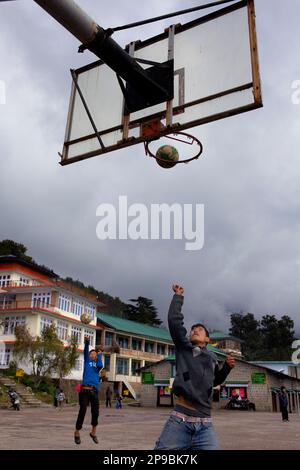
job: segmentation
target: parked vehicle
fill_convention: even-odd
[[[254,411],[256,410],[255,405],[254,403],[249,401],[248,399],[244,399],[237,397],[231,397],[231,398],[227,404],[226,403],[225,409],[232,410],[250,410]]]
[[[11,407],[15,410],[20,411],[20,399],[18,395],[15,390],[11,389],[9,389],[8,393],[11,403]]]

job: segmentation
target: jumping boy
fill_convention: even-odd
[[[168,317],[169,329],[176,348],[176,375],[172,390],[177,397],[174,410],[167,422],[155,446],[156,450],[186,449],[195,450],[216,450],[220,447],[212,424],[211,413],[211,400],[214,387],[223,383],[235,364],[234,357],[228,356],[221,370],[219,369],[217,357],[210,351],[206,347],[209,342],[209,332],[203,324],[199,323],[192,326],[190,336],[187,338],[187,331],[184,326],[182,310],[184,288],[178,285],[173,285],[174,296],[170,305]]]
[[[84,351],[84,365],[83,378],[80,392],[79,393],[79,401],[80,409],[76,423],[76,427],[74,435],[75,444],[81,444],[80,431],[82,427],[89,402],[91,406],[91,412],[92,418],[91,423],[92,427],[90,435],[94,442],[99,443],[96,434],[96,428],[98,424],[99,408],[99,399],[98,395],[99,389],[100,378],[99,374],[103,366],[102,359],[102,355],[95,350],[89,351],[89,345],[90,341],[88,337],[85,337],[84,342],[85,342]]]

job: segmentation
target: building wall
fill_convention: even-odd
[[[236,366],[227,377],[226,382],[235,383],[241,383],[248,382],[247,392],[247,396],[250,401],[254,402],[258,411],[273,411],[272,400],[272,388],[280,388],[283,384],[287,389],[300,391],[300,381],[290,377],[278,377],[270,370],[240,361],[236,361]],[[156,407],[157,397],[157,388],[155,385],[141,384],[141,406]],[[148,369],[154,373],[155,381],[170,379],[171,375],[171,364],[166,361]],[[267,374],[267,380],[266,384],[252,384],[252,373],[263,373]],[[214,409],[224,408],[229,400],[221,400],[213,405]],[[298,396],[295,400],[296,408],[291,411],[299,412],[300,404]],[[279,411],[279,403],[277,398],[277,411]]]
[[[141,384],[141,393],[140,400],[141,406],[146,407],[156,407],[157,403],[157,388],[155,385],[145,384]],[[152,367],[150,370],[154,373],[155,377],[155,381],[170,379],[171,377],[171,365],[168,361],[162,362],[156,366]]]

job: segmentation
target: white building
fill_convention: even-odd
[[[48,269],[10,255],[8,256],[0,256],[0,321],[2,325],[0,329],[0,368],[7,368],[9,363],[13,358],[13,351],[15,340],[14,332],[16,325],[25,324],[33,336],[40,335],[43,329],[48,325],[55,324],[59,338],[67,345],[67,339],[73,336],[77,337],[79,346],[78,350],[79,356],[75,368],[68,378],[78,380],[82,379],[84,337],[89,335],[91,347],[95,347],[96,339],[97,319],[96,314],[98,305],[103,306],[95,297],[58,279],[57,275]],[[87,327],[80,320],[81,313],[88,313],[93,319]],[[25,371],[30,373],[31,369],[30,364],[21,364]]]

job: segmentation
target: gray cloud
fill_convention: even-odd
[[[0,238],[13,238],[27,245],[34,258],[64,276],[69,275],[126,300],[138,294],[152,297],[164,319],[170,297],[170,284],[174,281],[182,282],[186,289],[185,309],[189,326],[196,319],[205,320],[210,327],[227,328],[230,311],[251,311],[255,313],[291,314],[300,332],[299,308],[300,262],[299,184],[300,168],[298,156],[299,141],[300,107],[291,103],[291,82],[300,78],[300,68],[297,57],[299,1],[292,0],[288,10],[280,0],[257,0],[257,21],[265,107],[260,110],[192,130],[204,142],[205,156],[195,163],[168,171],[161,170],[151,159],[146,159],[140,146],[66,167],[59,167],[57,153],[62,148],[70,87],[69,69],[95,60],[90,53],[77,54],[77,42],[32,2],[8,2],[1,5],[0,54],[0,80],[5,80],[7,91],[7,105],[0,105],[0,215]],[[205,203],[205,246],[201,252],[186,252],[181,241],[99,241],[96,237],[96,208],[101,202],[116,203],[120,194],[128,196],[129,203]],[[163,9],[159,0],[144,4],[141,12],[140,2],[81,0],[80,4],[105,27],[129,22],[184,7],[180,1],[164,2]],[[122,45],[137,37],[142,38],[160,32],[162,24],[115,35]]]

